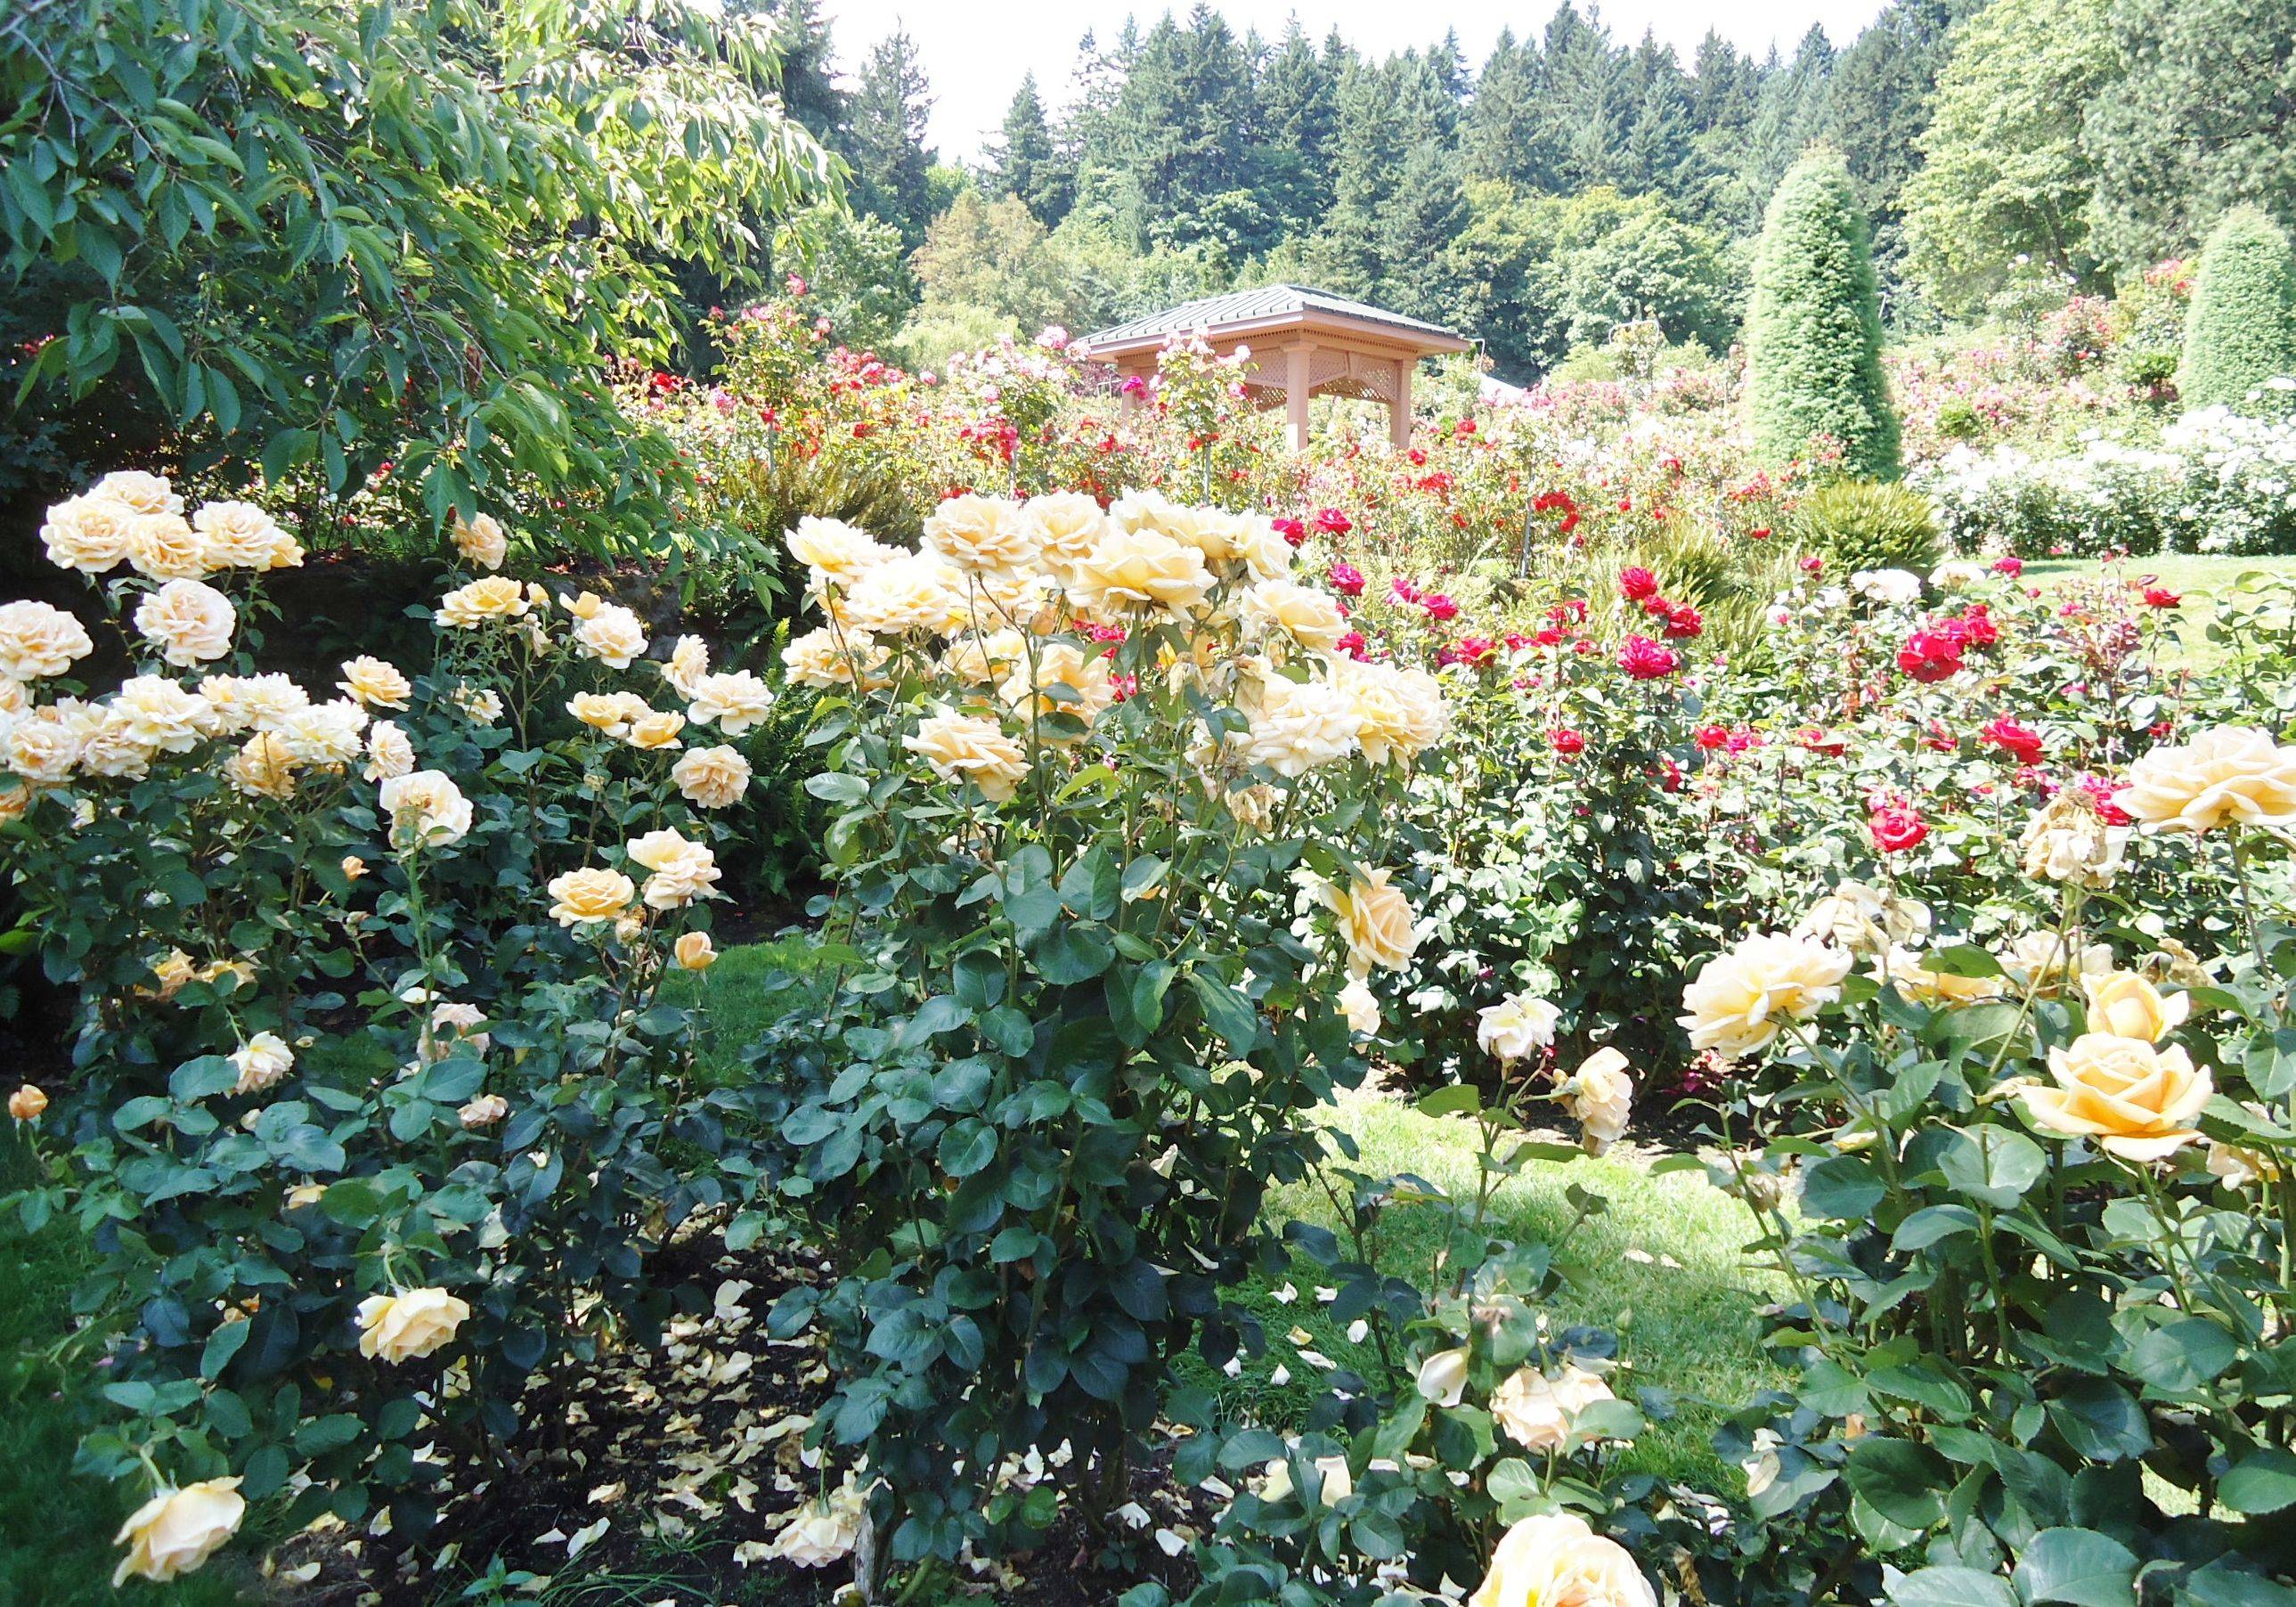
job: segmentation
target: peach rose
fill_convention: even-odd
[[[464,629],[524,616],[533,605],[527,591],[514,580],[502,576],[488,576],[468,583],[446,594],[439,604],[439,616],[447,626]]]
[[[50,506],[40,532],[50,563],[90,575],[106,573],[126,559],[129,549],[131,512],[118,503],[84,496]]]
[[[772,692],[762,680],[748,670],[706,675],[698,682],[687,712],[691,721],[698,726],[715,722],[726,735],[741,735],[765,720],[774,701]]]
[[[1076,566],[1069,591],[1079,606],[1104,617],[1152,607],[1188,613],[1201,605],[1213,583],[1201,551],[1154,529],[1127,529],[1119,527],[1103,537]]]
[[[712,746],[687,750],[673,766],[669,775],[685,799],[704,808],[726,808],[741,800],[752,777],[752,767],[743,755],[729,746]]]
[[[913,633],[944,634],[966,617],[968,610],[964,575],[938,552],[898,553],[862,572],[847,594],[843,618],[859,630],[894,637]]]
[[[114,1539],[128,1548],[111,1580],[116,1589],[132,1576],[163,1584],[200,1569],[236,1531],[243,1519],[247,1503],[236,1493],[241,1481],[237,1477],[200,1481],[180,1488],[163,1488],[129,1516]]]
[[[2034,1123],[2054,1133],[2093,1138],[2105,1151],[2131,1160],[2158,1160],[2202,1137],[2189,1124],[2213,1095],[2213,1081],[2205,1069],[2195,1068],[2180,1045],[2162,1050],[2145,1039],[2090,1032],[2049,1052],[2049,1068],[2057,1087],[2027,1087],[2020,1092]]]
[[[1486,1578],[1469,1600],[1468,1607],[1658,1607],[1657,1595],[1622,1546],[1595,1534],[1584,1520],[1571,1513],[1531,1516],[1511,1526],[1496,1547]]]
[[[861,574],[894,555],[894,551],[879,543],[873,536],[843,521],[808,515],[801,518],[786,537],[788,553],[811,570],[811,590],[818,596],[832,587],[849,587]]]
[[[362,1331],[359,1348],[362,1356],[397,1365],[429,1356],[451,1341],[461,1324],[472,1315],[469,1304],[441,1288],[430,1287],[366,1297],[358,1307],[356,1318]]]
[[[387,778],[381,783],[379,797],[381,807],[391,817],[393,840],[422,847],[448,847],[468,834],[473,821],[473,808],[449,776],[438,770],[424,770]]]
[[[974,573],[1019,568],[1034,557],[1033,524],[1022,518],[1020,505],[1010,500],[968,494],[943,500],[924,520],[923,541],[961,570]]]
[[[211,570],[207,540],[180,513],[161,512],[135,515],[128,520],[127,562],[141,574],[156,580],[200,578]]]
[[[295,1057],[291,1047],[275,1033],[261,1030],[251,1037],[227,1058],[240,1074],[234,1093],[242,1096],[266,1091],[284,1079],[292,1070]]]
[[[1401,970],[1406,965],[1419,941],[1414,913],[1402,890],[1390,884],[1390,872],[1382,867],[1352,880],[1345,890],[1327,883],[1323,897],[1338,918],[1339,931],[1347,949],[1347,969],[1350,977],[1364,978],[1374,968]]]
[[[67,672],[74,662],[93,651],[94,644],[76,616],[45,603],[26,600],[0,605],[0,676],[20,684]]]
[[[549,912],[563,928],[619,921],[627,912],[636,896],[636,887],[627,874],[609,869],[591,867],[562,873],[548,883],[546,890],[554,901]]]
[[[2191,1004],[2190,994],[2179,993],[2164,997],[2144,977],[2132,972],[2112,972],[2101,976],[2083,976],[2082,984],[2087,998],[2087,1025],[2092,1031],[2158,1044],[2188,1019]]]
[[[9,1116],[16,1121],[25,1124],[35,1120],[48,1108],[48,1096],[37,1086],[26,1083],[10,1095],[7,1106]]]
[[[625,669],[648,648],[648,637],[637,615],[626,606],[604,603],[578,623],[571,635],[578,652],[616,669]]]
[[[916,733],[904,739],[903,747],[923,757],[935,774],[955,785],[972,781],[993,802],[1011,800],[1029,769],[1023,749],[994,721],[946,711],[925,717]]]
[[[467,561],[488,570],[498,570],[506,558],[507,533],[503,526],[489,514],[480,512],[465,521],[457,514],[450,527],[450,536],[458,554]]]
[[[718,958],[709,933],[696,931],[681,934],[674,947],[674,956],[677,964],[685,971],[704,972]]]
[[[368,707],[395,710],[406,710],[412,694],[411,684],[402,672],[384,660],[363,654],[340,664],[342,678],[338,684],[339,689],[354,701]]]
[[[2229,823],[2271,826],[2296,825],[2296,746],[2281,746],[2265,731],[2240,726],[2218,726],[2198,734],[2188,745],[2155,747],[2135,761],[2115,801],[2148,832],[2184,831],[2198,833]]]
[[[1325,592],[1283,578],[1257,581],[1243,593],[1239,610],[1245,624],[1260,634],[1284,633],[1305,648],[1325,652],[1334,647],[1348,627],[1334,598]]]
[[[1362,722],[1353,701],[1344,690],[1326,681],[1295,682],[1278,675],[1262,681],[1256,707],[1250,711],[1250,723],[1242,739],[1242,755],[1246,764],[1264,765],[1276,774],[1295,780],[1318,767],[1341,761],[1355,750]]]
[[[686,906],[698,899],[717,896],[714,888],[721,874],[709,847],[686,839],[675,830],[660,829],[627,842],[626,850],[633,862],[652,872],[644,883],[644,898],[648,906],[658,910]]]
[[[1807,938],[1778,933],[1755,933],[1742,939],[1733,950],[1710,959],[1685,990],[1685,1014],[1677,1019],[1688,1031],[1693,1047],[1734,1060],[1751,1055],[1768,1046],[1787,1021],[1810,1020],[1824,1004],[1838,997],[1852,961],[1849,955]]]
[[[244,502],[221,501],[205,504],[193,516],[192,524],[199,535],[207,562],[211,567],[242,569],[260,572],[300,566],[304,554],[299,544],[260,506]]]

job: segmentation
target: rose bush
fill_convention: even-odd
[[[102,693],[73,678],[94,640],[70,612],[23,602],[0,609],[0,752],[11,880],[47,976],[79,1000],[67,1083],[11,1100],[57,1164],[14,1208],[29,1232],[69,1211],[96,1251],[76,1300],[114,1417],[87,1439],[81,1461],[100,1475],[149,1478],[160,1491],[123,1532],[127,1571],[161,1579],[199,1565],[257,1504],[361,1521],[387,1509],[395,1545],[433,1545],[452,1474],[503,1456],[536,1370],[659,1316],[646,1259],[694,1215],[749,1193],[756,1098],[696,1072],[693,1013],[661,996],[667,974],[706,961],[718,820],[748,784],[742,737],[771,700],[747,671],[712,671],[698,639],[641,665],[652,644],[630,610],[485,570],[506,554],[491,521],[457,531],[457,571],[431,618],[434,658],[421,667],[354,657],[328,690],[257,670],[265,571],[300,560],[288,533],[245,504],[186,508],[164,480],[121,474],[50,512],[48,553],[88,578],[91,618],[115,638],[131,673]]]

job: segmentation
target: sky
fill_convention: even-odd
[[[898,25],[918,42],[935,94],[931,135],[944,160],[976,160],[993,138],[1024,72],[1033,70],[1050,107],[1062,104],[1080,36],[1090,28],[1105,41],[1133,14],[1144,28],[1168,7],[1155,0],[823,0],[840,69],[849,79],[857,72],[871,45]],[[1318,40],[1334,26],[1357,48],[1374,56],[1439,41],[1447,27],[1456,29],[1470,64],[1479,64],[1503,25],[1522,37],[1544,30],[1554,0],[1447,0],[1427,8],[1402,0],[1214,0],[1238,34],[1255,27],[1271,40],[1281,37],[1292,14]],[[1813,22],[1823,24],[1837,45],[1846,45],[1881,11],[1882,0],[1611,0],[1600,12],[1617,38],[1631,41],[1650,29],[1686,62],[1709,27],[1759,55],[1775,42],[1785,54]],[[1189,0],[1174,0],[1169,8],[1185,16]]]

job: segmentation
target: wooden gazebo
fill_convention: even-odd
[[[1248,390],[1258,406],[1284,405],[1295,451],[1308,445],[1309,398],[1319,394],[1382,402],[1389,408],[1391,442],[1399,448],[1409,444],[1412,369],[1422,357],[1466,351],[1473,343],[1450,330],[1313,289],[1285,283],[1197,299],[1094,333],[1075,344],[1082,355],[1112,366],[1124,376],[1153,377],[1160,348],[1174,335],[1200,334],[1221,355],[1249,348]]]

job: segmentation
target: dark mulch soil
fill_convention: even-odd
[[[289,1607],[436,1607],[497,1558],[506,1569],[553,1578],[552,1601],[673,1607],[734,1603],[825,1607],[852,1583],[850,1562],[808,1570],[763,1554],[787,1515],[824,1486],[824,1475],[803,1462],[802,1423],[827,1398],[830,1385],[817,1341],[771,1341],[765,1314],[787,1288],[824,1275],[820,1261],[801,1250],[728,1255],[713,1234],[666,1250],[656,1273],[680,1288],[694,1315],[672,1322],[653,1348],[630,1348],[537,1382],[522,1411],[529,1427],[507,1473],[448,1498],[431,1541],[440,1556],[426,1566],[395,1537],[334,1525],[287,1540],[270,1560],[278,1600]],[[1208,1533],[1215,1514],[1209,1496],[1172,1485],[1168,1450],[1135,1473],[1134,1504],[1114,1541],[1092,1539],[1078,1517],[1065,1514],[1037,1551],[953,1583],[950,1590],[1020,1607],[1101,1607],[1152,1577],[1184,1595],[1194,1575],[1179,1532]]]

